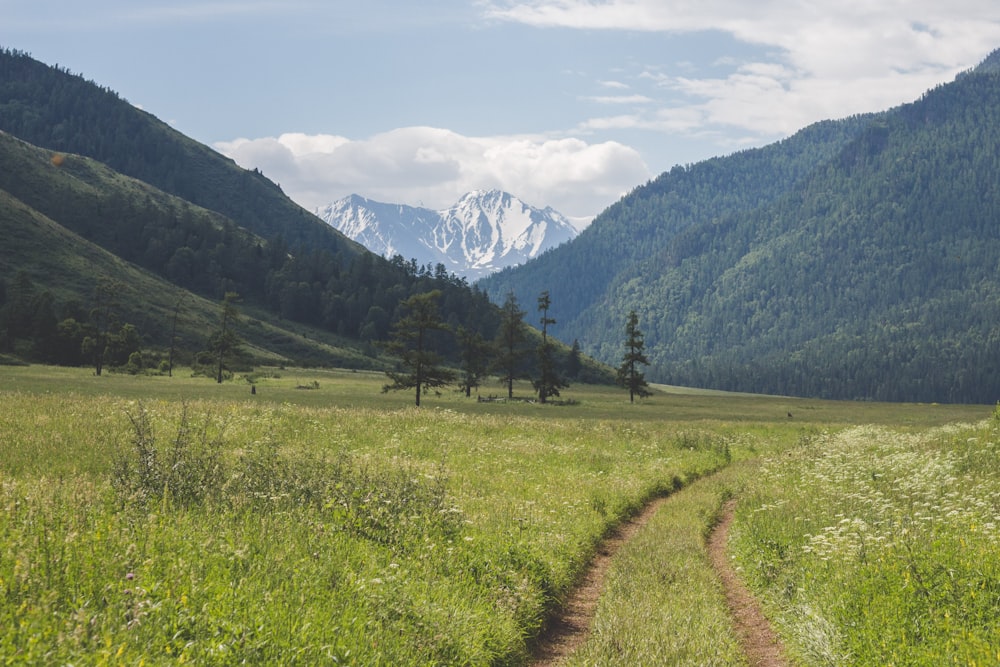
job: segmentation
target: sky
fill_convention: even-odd
[[[16,49],[90,79],[247,168],[258,168],[309,211],[353,193],[386,202],[445,209],[471,190],[500,188],[539,208],[552,207],[583,225],[626,193],[670,168],[777,141],[816,121],[887,109],[919,98],[923,92],[978,64],[1000,45],[1000,3],[995,0],[441,0],[144,0],[0,0],[0,47]]]

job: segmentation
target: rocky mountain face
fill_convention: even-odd
[[[497,190],[470,192],[449,208],[439,210],[378,202],[353,194],[316,210],[316,214],[336,229],[374,252],[387,257],[399,255],[408,260],[415,259],[419,265],[444,265],[449,272],[473,280],[510,266],[518,265],[576,237],[577,231],[566,217],[551,208],[539,209],[527,204],[511,194]]]

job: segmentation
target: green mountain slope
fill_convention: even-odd
[[[85,155],[103,163],[121,173],[143,181],[197,205],[221,213],[239,225],[268,240],[280,236],[290,248],[305,247],[352,255],[364,252],[361,247],[291,201],[280,188],[257,171],[247,171],[209,147],[199,144],[110,91],[67,71],[45,65],[22,53],[0,49],[0,129],[35,145],[57,151]]]
[[[753,210],[774,201],[849,143],[872,118],[865,115],[844,121],[819,123],[778,144],[675,169],[638,188],[600,214],[573,242],[564,244],[535,261],[503,270],[476,283],[499,302],[512,290],[523,301],[540,289],[549,289],[558,322],[552,329],[560,338],[580,337],[594,347],[592,329],[581,325],[580,318],[590,309],[603,310],[605,300],[612,297],[608,287],[648,273],[639,267],[672,244],[676,252],[693,252],[704,239],[699,227],[706,221],[715,222],[739,212]]]
[[[638,311],[651,362],[649,377],[668,382],[746,391],[868,399],[994,402],[1000,395],[1000,237],[1000,80],[994,55],[981,67],[925,94],[919,101],[879,114],[814,126],[781,143],[673,171],[629,195],[597,219],[590,230],[561,250],[481,284],[495,297],[512,288],[520,298],[548,288],[556,305],[562,289],[573,310],[560,312],[558,335],[578,338],[586,351],[611,364],[620,358],[625,318],[630,309]],[[580,288],[587,263],[565,261],[570,257],[610,257],[600,269],[601,283]]]
[[[314,344],[283,336],[270,339],[268,350],[299,363],[341,363],[375,365],[376,342],[386,339],[400,302],[417,293],[440,289],[442,315],[450,325],[460,324],[491,339],[499,321],[498,311],[482,293],[438,267],[421,267],[402,261],[388,261],[363,249],[290,201],[273,183],[187,138],[112,93],[67,72],[42,65],[24,54],[0,50],[0,188],[8,205],[29,210],[150,275],[217,304],[228,291],[241,294],[244,309],[260,321],[273,321],[277,328],[319,332],[319,337],[352,346],[350,353],[326,349],[319,354]],[[39,239],[23,239],[11,244],[12,260],[0,265],[0,312],[6,303],[5,289],[16,281],[19,269],[42,264],[41,252],[74,254],[86,246],[41,249],[36,253],[20,253],[20,243],[37,244]],[[86,274],[65,281],[90,285],[90,292],[77,290],[53,306],[56,312],[87,310],[95,276]],[[65,290],[52,273],[36,272],[38,289],[57,297]],[[142,330],[149,344],[162,344],[163,319]],[[0,233],[9,234],[14,214],[0,211]],[[454,354],[443,342],[441,353]]]
[[[142,335],[145,349],[167,350],[171,343],[175,307],[180,303],[175,342],[185,362],[190,360],[192,353],[205,347],[207,333],[217,326],[219,302],[196,296],[91,242],[8,191],[4,184],[0,185],[0,286],[5,286],[2,302],[14,299],[18,280],[26,277],[34,298],[50,295],[53,317],[85,320],[97,286],[102,280],[117,284],[118,315],[122,321],[133,324]],[[58,205],[43,207],[58,212],[69,208],[85,222],[92,217],[84,213],[104,199],[128,196],[160,199],[160,204],[189,208],[188,216],[218,218],[217,214],[197,209],[135,180],[123,177],[96,162],[77,156],[69,156],[57,167],[51,163],[51,154],[0,132],[0,181],[10,181],[9,174],[32,175],[32,198],[46,204],[54,192],[63,194]],[[260,362],[335,365],[349,367],[368,367],[375,363],[359,351],[356,343],[319,330],[275,320],[251,307],[246,310],[247,322],[239,333],[247,342],[251,356]],[[153,218],[160,213],[151,205],[136,212]],[[50,171],[46,179],[37,176]],[[113,226],[105,232],[114,234]]]

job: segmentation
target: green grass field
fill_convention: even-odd
[[[575,386],[564,391],[565,404],[481,403],[450,391],[428,397],[417,410],[409,393],[381,394],[384,375],[341,371],[263,369],[251,378],[220,384],[177,371],[174,377],[94,376],[90,370],[0,366],[0,656],[16,664],[236,664],[524,664],[547,616],[571,590],[604,534],[655,496],[683,489],[621,556],[595,621],[595,632],[573,664],[731,664],[734,650],[715,641],[729,619],[698,549],[725,495],[745,494],[734,544],[753,585],[772,599],[774,578],[761,577],[753,509],[764,504],[767,490],[801,485],[800,468],[770,463],[806,461],[827,443],[870,428],[908,443],[962,430],[951,423],[990,424],[991,406],[854,404],[662,388],[651,398],[633,405],[616,388]],[[786,541],[799,550],[827,526],[818,518]],[[975,591],[989,608],[996,596],[988,586]],[[976,641],[996,643],[996,634],[973,634]],[[981,462],[973,457],[962,474],[971,475]],[[790,643],[798,641],[795,630],[784,629]],[[648,639],[671,636],[670,646]]]

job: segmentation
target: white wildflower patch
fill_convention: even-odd
[[[933,633],[936,641],[996,644],[989,622],[998,599],[990,584],[998,568],[996,557],[1000,531],[1000,419],[989,423],[955,425],[914,433],[867,425],[815,436],[794,451],[786,452],[760,468],[753,503],[745,511],[745,523],[737,530],[748,574],[781,604],[783,620],[801,652],[820,664],[886,664],[885,660],[907,662],[904,646],[924,651]],[[866,657],[851,653],[862,650],[874,652]]]

